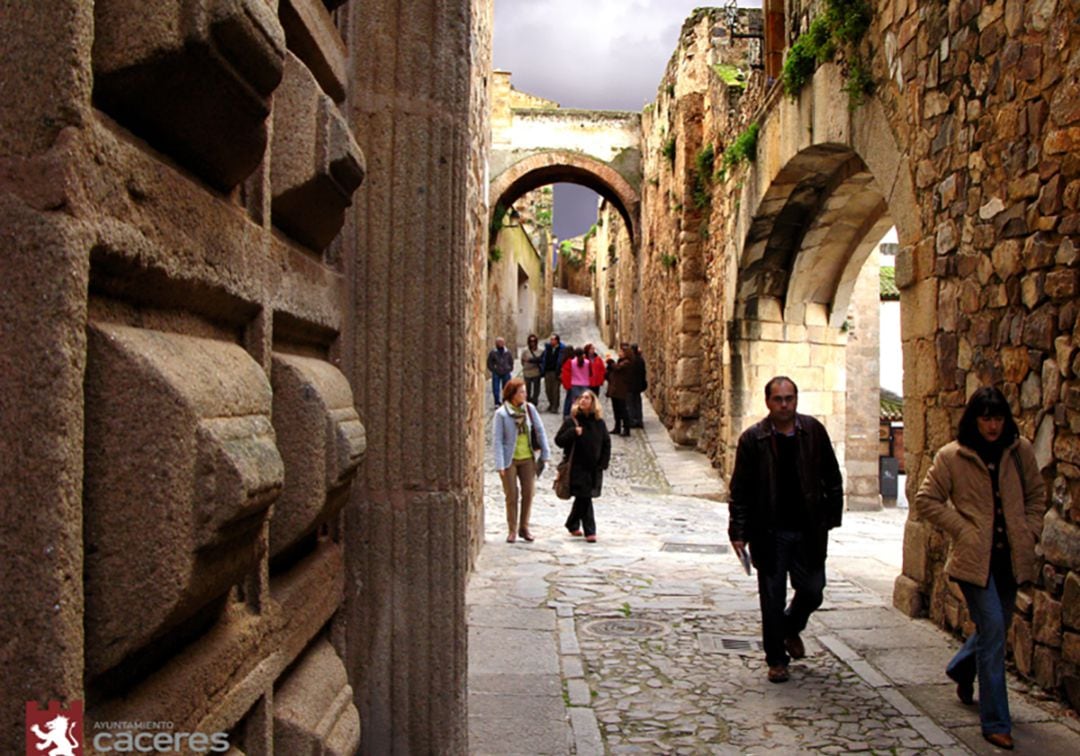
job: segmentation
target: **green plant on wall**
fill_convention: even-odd
[[[724,152],[718,172],[718,176],[721,180],[725,180],[729,172],[743,162],[753,162],[756,156],[756,151],[759,128],[759,124],[755,122],[737,136]]]
[[[676,140],[675,136],[671,136],[664,144],[662,148],[662,154],[669,162],[673,167],[675,162],[676,146]]]
[[[505,218],[509,209],[501,203],[497,203],[495,207],[489,227],[489,232],[490,240],[493,242],[504,226]]]
[[[745,90],[747,83],[746,77],[744,72],[734,65],[717,63],[712,68],[715,74],[730,88],[735,88],[739,90]]]
[[[550,228],[552,224],[552,210],[544,208],[537,211],[536,216],[537,224],[546,228]]]
[[[671,270],[677,265],[678,259],[675,255],[667,254],[665,253],[660,255],[660,264],[667,270]]]
[[[864,97],[872,93],[874,85],[867,66],[858,52],[858,46],[868,30],[871,18],[871,8],[866,0],[824,0],[824,10],[811,24],[807,31],[800,35],[790,48],[785,58],[781,77],[785,94],[794,98],[812,77],[818,65],[833,60],[838,50],[844,50],[846,83],[843,89],[849,96],[849,104],[853,109],[863,102]]]
[[[584,264],[584,249],[579,250],[575,249],[571,240],[564,240],[559,244],[560,256],[568,265],[575,267],[579,267]]]
[[[490,264],[495,264],[501,261],[503,254],[502,250],[497,246],[491,246],[489,249],[489,255],[488,259]]]
[[[712,144],[708,144],[695,155],[695,171],[693,177],[692,199],[696,208],[703,209],[711,205],[711,189],[714,173],[715,152]]]

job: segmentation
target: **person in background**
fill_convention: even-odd
[[[501,397],[503,388],[512,376],[514,361],[513,354],[505,347],[505,340],[501,337],[496,337],[495,346],[487,355],[487,370],[492,374],[492,386],[495,409],[498,409],[501,403]]]
[[[1036,545],[1040,538],[1046,503],[1046,489],[1031,443],[1021,437],[1004,394],[988,385],[973,392],[958,425],[957,438],[938,451],[914,501],[917,515],[945,531],[953,542],[944,572],[959,586],[976,629],[946,666],[945,674],[957,683],[957,695],[965,705],[974,702],[974,680],[979,679],[979,712],[983,737],[994,746],[1010,751],[1014,746],[1005,671],[1006,641],[1018,586],[1036,579]]]
[[[595,395],[599,396],[601,388],[604,382],[606,369],[603,360],[596,351],[593,345],[590,343],[585,345],[584,349],[585,357],[590,365],[590,371],[589,388]]]
[[[843,505],[843,482],[829,434],[817,419],[797,413],[798,390],[794,382],[786,376],[776,376],[765,385],[765,397],[769,415],[743,432],[739,439],[729,495],[729,536],[733,549],[741,559],[747,546],[757,573],[768,681],[781,684],[789,679],[788,661],[807,655],[801,636],[812,612],[821,605],[826,581],[825,566],[829,530],[841,524]],[[785,610],[788,575],[795,594]]]
[[[573,405],[580,396],[589,389],[592,376],[592,363],[585,358],[585,351],[581,348],[575,348],[570,356],[565,359],[561,372],[562,384],[567,392],[563,412],[564,418],[569,417]]]
[[[627,399],[627,414],[629,418],[630,428],[643,428],[642,394],[647,390],[647,370],[645,360],[637,344],[633,343],[628,345],[633,362],[632,376],[629,382],[629,389]]]
[[[607,374],[608,389],[607,394],[611,400],[615,421],[614,428],[609,432],[614,435],[630,436],[630,423],[627,413],[627,404],[626,399],[629,393],[629,386],[632,379],[633,364],[628,345],[621,348],[617,361],[611,361]]]
[[[546,395],[548,406],[547,411],[552,413],[559,412],[560,396],[560,387],[561,371],[565,349],[558,334],[552,333],[549,340],[544,349],[542,363]]]
[[[597,541],[593,499],[602,494],[603,471],[607,469],[610,459],[610,437],[602,415],[602,409],[596,395],[586,389],[574,403],[569,417],[565,419],[555,438],[556,444],[568,454],[574,452],[570,468],[570,490],[574,497],[572,507],[565,525],[572,536],[581,536],[584,531],[586,542],[593,543]]]
[[[492,428],[495,463],[504,491],[508,530],[507,543],[514,543],[519,536],[529,543],[534,540],[529,524],[536,479],[542,471],[550,455],[549,443],[537,408],[527,401],[525,382],[520,378],[513,378],[503,388],[504,401],[494,415]],[[536,451],[540,453],[539,462],[535,458]]]
[[[542,376],[542,365],[544,353],[538,346],[538,337],[534,334],[530,334],[527,339],[527,346],[522,350],[520,357],[522,368],[522,375],[526,383],[528,402],[536,406],[539,401]]]

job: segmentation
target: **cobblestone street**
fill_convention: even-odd
[[[685,754],[838,753],[954,754],[995,752],[981,737],[977,709],[960,704],[942,670],[959,641],[924,620],[911,620],[891,607],[892,579],[900,572],[904,510],[848,514],[831,539],[825,602],[804,634],[808,656],[792,664],[792,681],[778,686],[766,682],[754,577],[745,575],[727,543],[724,485],[702,455],[676,449],[646,403],[646,427],[627,438],[616,437],[602,497],[596,500],[598,543],[571,537],[562,526],[569,506],[551,492],[554,461],[540,480],[531,522],[536,542],[506,544],[502,491],[489,454],[485,473],[486,539],[468,594],[470,637],[470,751],[477,754]],[[1080,752],[1080,725],[1065,709],[1012,677],[1010,695],[1019,752],[1059,754]],[[572,345],[601,341],[591,323],[591,300],[556,292],[556,328]],[[541,401],[542,416],[551,439],[561,420]],[[610,405],[605,401],[605,417],[611,425]]]

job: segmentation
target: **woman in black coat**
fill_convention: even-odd
[[[583,527],[586,540],[591,543],[596,542],[596,530],[592,500],[601,495],[603,471],[607,469],[610,459],[610,436],[602,415],[600,403],[592,391],[585,391],[573,405],[569,418],[565,420],[555,437],[556,444],[568,454],[573,450],[573,457],[570,470],[570,488],[574,498],[572,508],[565,525],[571,535],[581,536]]]

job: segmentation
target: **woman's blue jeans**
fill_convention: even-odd
[[[970,636],[946,667],[947,676],[957,681],[969,681],[977,676],[979,684],[978,692],[981,726],[984,734],[1011,733],[1012,728],[1007,695],[1005,663],[1006,639],[1015,603],[1016,585],[1011,581],[999,587],[992,574],[985,589],[967,582],[958,582],[965,597],[969,612],[976,626],[976,632]]]

